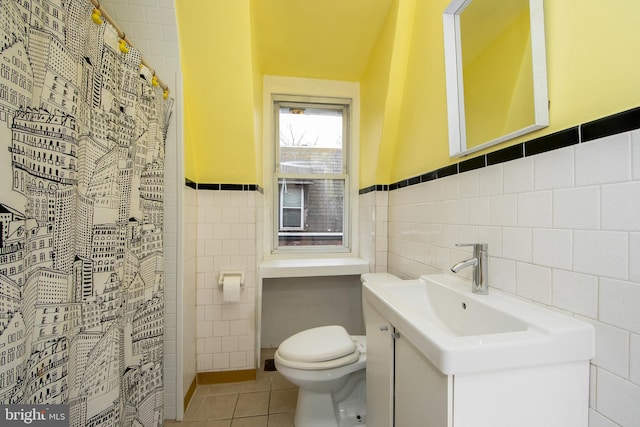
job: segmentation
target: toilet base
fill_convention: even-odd
[[[310,391],[299,387],[298,398],[294,422],[295,427],[366,427],[366,402],[364,374],[364,370],[350,376],[345,385],[336,394]]]
[[[339,409],[340,427],[366,427],[366,403],[360,399],[351,399],[340,404]]]
[[[298,397],[298,401],[294,421],[295,427],[366,427],[366,414],[365,403],[359,399],[352,399],[339,404],[338,417],[335,416],[334,405],[330,394],[308,392],[300,391]]]
[[[331,394],[327,393],[320,393],[299,389],[296,410],[294,420],[295,427],[339,427],[335,417],[334,407]]]

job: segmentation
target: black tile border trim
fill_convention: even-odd
[[[195,189],[197,189],[197,184],[193,181],[187,178],[185,178],[185,186]]]
[[[579,130],[577,126],[532,140],[523,143],[525,156],[531,156],[566,147],[580,143],[579,142]]]
[[[600,119],[585,123],[580,126],[581,134],[581,141],[584,142],[636,129],[640,126],[640,107],[635,108]]]
[[[390,191],[493,165],[531,156],[617,134],[634,130],[640,128],[640,107],[631,109],[572,127],[547,135],[482,155],[463,160],[459,162],[387,185],[377,184],[359,190],[360,195],[376,191]],[[256,191],[264,195],[264,189],[256,184],[199,183],[185,177],[185,186],[198,190],[231,191]]]
[[[519,144],[514,146],[508,147],[486,154],[486,165],[489,166],[517,159],[524,157],[523,148],[523,144]]]
[[[461,173],[485,167],[487,164],[486,160],[487,156],[483,155],[459,162],[458,167],[458,173]]]
[[[256,184],[239,184],[217,183],[197,183],[185,177],[185,186],[198,190],[228,191],[256,191],[264,195],[264,189],[260,186]]]
[[[457,163],[428,172],[421,175],[398,181],[389,185],[372,185],[358,191],[360,195],[375,191],[391,191],[413,185],[489,166],[539,154],[558,149],[625,132],[631,131],[640,128],[640,107],[631,109],[547,135],[482,155],[463,160]]]
[[[359,193],[360,195],[365,194],[370,192],[379,191],[385,191],[383,190],[378,190],[377,187],[379,186],[375,185],[373,185],[359,190]]]

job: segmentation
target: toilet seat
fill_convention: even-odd
[[[309,329],[298,333],[283,341],[276,352],[275,357],[279,364],[295,369],[312,370],[330,369],[354,363],[359,359],[360,353],[352,338],[342,326],[333,325]]]

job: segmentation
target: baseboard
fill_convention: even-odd
[[[194,377],[184,397],[183,404],[184,412],[186,413],[188,407],[197,387],[197,376],[194,376]]]
[[[249,381],[256,380],[256,369],[249,369],[245,370],[227,371],[203,372],[197,372],[197,384],[202,385],[226,383]]]

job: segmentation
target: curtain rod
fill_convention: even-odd
[[[99,0],[90,0],[94,7],[100,12],[101,16],[115,28],[117,35],[129,45],[134,46],[126,37],[125,33],[121,29],[110,16],[101,6]],[[165,91],[165,97],[169,89],[167,85],[157,76],[156,77],[155,69],[150,66],[142,56],[141,59],[141,63],[151,71],[153,76],[155,76],[159,86]]]

